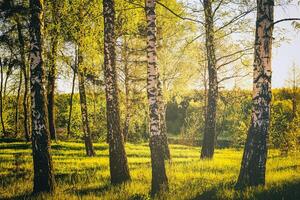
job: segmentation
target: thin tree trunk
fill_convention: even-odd
[[[17,93],[16,105],[15,110],[15,136],[19,135],[18,134],[19,128],[19,109],[20,95],[22,84],[22,71],[20,70],[18,90]]]
[[[270,105],[272,93],[271,92],[271,67],[272,45],[273,22],[274,2],[273,0],[257,0],[257,13],[254,56],[253,73],[253,105],[251,119],[251,124],[248,133],[241,165],[240,173],[236,185],[237,188],[241,187],[263,185],[265,184],[265,176],[267,156],[267,150],[268,132],[270,121]]]
[[[34,170],[34,182],[33,193],[50,192],[54,192],[54,179],[52,161],[50,150],[51,149],[50,142],[50,138],[47,121],[46,94],[44,85],[45,83],[45,75],[43,59],[43,26],[44,28],[43,19],[43,0],[30,0],[31,19],[30,22],[30,52],[31,94],[31,102],[32,108],[31,112],[32,118],[32,146]]]
[[[115,35],[115,5],[114,0],[104,0],[103,3],[104,27],[104,69],[106,92],[106,109],[107,125],[109,148],[110,171],[111,179],[111,184],[117,184],[122,183],[130,180],[130,176],[126,154],[125,150],[124,141],[123,135],[121,131],[120,120],[120,111],[119,106],[118,87],[117,82],[116,61],[115,44],[116,46]]]
[[[207,67],[208,66],[204,65],[203,72],[203,80],[204,92],[204,96],[203,100],[204,98],[203,114],[204,119],[206,118],[207,112],[207,95],[208,91],[207,76]]]
[[[86,151],[87,156],[95,156],[95,153],[92,141],[90,127],[88,117],[88,111],[86,97],[84,70],[82,65],[83,63],[83,56],[81,50],[81,46],[79,43],[78,50],[78,80],[79,86],[80,102],[82,118],[82,124],[83,128],[85,145]]]
[[[28,115],[29,110],[28,107],[28,100],[29,84],[29,78],[28,71],[26,65],[24,65],[22,69],[24,78],[24,90],[23,103],[24,121],[24,128],[25,138],[28,143],[30,140],[30,119]]]
[[[154,0],[146,0],[145,10],[146,14],[147,22],[147,78],[147,93],[149,105],[149,112],[150,122],[149,126],[150,134],[150,142],[151,158],[152,174],[151,195],[153,196],[159,192],[168,189],[168,180],[166,174],[164,158],[164,144],[162,138],[162,133],[160,127],[159,105],[158,98],[158,73],[157,64],[156,41],[156,15],[155,11],[156,1]]]
[[[96,89],[96,84],[94,81],[93,86],[93,123],[95,127],[97,123],[97,117],[96,113],[97,115],[96,110],[97,110],[96,107],[97,100]]]
[[[170,152],[168,142],[167,134],[166,119],[166,109],[165,104],[163,98],[162,86],[161,82],[158,77],[158,87],[157,85],[158,91],[158,101],[160,122],[160,126],[162,138],[164,152],[164,158],[167,160],[171,159],[170,158]]]
[[[3,102],[5,102],[6,96],[7,92],[6,94],[8,80],[12,73],[13,68],[12,68],[11,64],[11,60],[10,60],[7,66],[7,69],[5,78],[4,82],[3,95]]]
[[[49,60],[50,60],[50,67],[48,75],[48,92],[47,96],[48,102],[48,118],[50,134],[52,140],[56,140],[57,138],[56,134],[55,121],[55,114],[54,110],[55,98],[55,92],[56,72],[56,64],[57,48],[58,42],[56,37],[54,36],[55,37],[51,40],[52,45],[51,56]]]
[[[216,63],[215,49],[214,44],[214,24],[212,10],[212,4],[211,0],[204,0],[203,3],[204,7],[205,19],[206,46],[208,65],[208,76],[209,80],[208,97],[205,121],[205,127],[204,132],[203,143],[201,153],[201,159],[209,159],[213,158],[215,145],[216,129],[216,112],[218,92],[217,72]]]
[[[71,130],[71,123],[72,113],[73,103],[73,99],[75,87],[76,74],[77,64],[77,59],[74,59],[76,60],[75,63],[75,69],[74,67],[73,71],[74,69],[73,74],[72,87],[69,103],[70,110],[69,111],[68,121],[67,132],[68,136],[70,136]],[[76,57],[77,58],[77,54]]]
[[[126,38],[124,35],[123,48],[122,54],[124,65],[124,75],[125,79],[124,83],[125,87],[125,117],[123,130],[124,142],[126,142],[128,137],[130,121],[131,116],[130,109],[130,94],[129,75],[128,62],[128,58],[129,54],[127,52],[127,45]]]
[[[7,136],[6,133],[5,125],[3,117],[3,72],[4,62],[3,64],[1,60],[0,59],[1,69],[0,67],[1,72],[0,70],[1,75],[0,90],[0,116],[1,120],[2,132],[5,137]]]
[[[28,126],[28,110],[27,106],[28,90],[28,76],[26,64],[25,47],[25,43],[24,38],[22,32],[22,28],[18,18],[17,19],[17,24],[18,36],[19,44],[21,59],[21,68],[24,78],[24,90],[23,103],[24,123],[24,128],[25,138],[28,143],[30,140],[30,136]]]
[[[50,134],[52,140],[56,140],[57,138],[55,123],[55,108],[54,110],[55,102],[55,94],[56,74],[57,69],[56,62],[57,58],[58,42],[58,33],[59,35],[58,28],[58,6],[58,2],[56,1],[51,1],[52,5],[52,14],[53,22],[55,25],[51,32],[51,51],[49,60],[50,62],[50,67],[48,75],[48,92],[47,96],[48,98],[48,118]]]
[[[6,93],[8,80],[10,76],[12,73],[12,67],[10,65],[10,63],[9,63],[6,74],[4,84],[3,99],[3,100],[5,103]]]
[[[130,112],[126,111],[126,113],[124,123],[123,132],[124,138],[124,142],[126,143],[128,139],[129,130],[130,120],[131,117]]]

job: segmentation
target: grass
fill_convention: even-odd
[[[109,177],[108,158],[108,147],[105,143],[95,144],[95,148],[97,156],[92,158],[86,157],[83,143],[67,142],[61,142],[52,144],[52,152],[55,172],[56,186],[56,190],[53,195],[45,194],[37,196],[30,196],[32,189],[32,180],[33,176],[30,144],[18,142],[3,143],[0,144],[0,199],[66,199],[70,200],[75,199],[107,199],[111,200],[118,199],[128,199],[133,200],[150,199],[149,195],[151,180],[150,152],[147,144],[127,144],[126,148],[132,181],[123,185],[115,186],[110,185]],[[280,157],[279,153],[275,150],[270,151],[267,165],[266,186],[262,187],[251,188],[241,191],[235,191],[233,188],[238,175],[242,153],[242,150],[230,149],[220,149],[216,150],[214,159],[210,161],[203,161],[199,159],[200,149],[196,147],[192,147],[180,145],[170,145],[171,150],[172,160],[166,164],[169,181],[169,191],[158,195],[155,199],[191,199],[255,199],[268,200],[266,199],[279,200],[300,199],[300,154],[294,154],[287,157]]]

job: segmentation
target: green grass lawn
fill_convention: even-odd
[[[130,199],[134,200],[143,199],[149,199],[149,194],[151,179],[150,153],[148,144],[127,144],[126,147],[129,165],[132,181],[126,184],[118,186],[114,186],[110,185],[109,177],[108,158],[108,146],[103,143],[94,144],[97,156],[92,158],[86,157],[83,143],[60,142],[52,144],[52,152],[54,164],[56,184],[56,192],[52,196],[48,195],[41,195],[37,197],[30,196],[32,189],[32,180],[33,176],[31,152],[30,145],[18,142],[13,143],[0,143],[0,199],[111,199]],[[280,157],[278,152],[274,150],[270,151],[267,166],[266,187],[250,188],[243,191],[235,191],[233,188],[239,172],[242,150],[228,149],[220,149],[216,150],[214,159],[210,161],[204,161],[199,159],[200,149],[196,147],[191,147],[179,145],[170,145],[172,160],[166,164],[169,181],[169,191],[156,197],[156,199],[180,199],[253,199],[272,200],[276,199],[285,200],[291,199],[300,200],[300,154],[294,154],[287,157]]]

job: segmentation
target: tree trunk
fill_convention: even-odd
[[[44,28],[43,19],[43,0],[30,0],[31,17],[30,24],[30,52],[31,94],[31,102],[32,108],[31,112],[32,118],[32,149],[33,153],[34,175],[34,182],[33,193],[50,192],[54,191],[54,179],[52,161],[50,150],[51,149],[50,142],[47,119],[47,114],[45,90],[44,83],[45,85],[45,77],[43,58],[43,26]]]
[[[28,100],[29,84],[29,78],[28,71],[26,66],[25,64],[23,68],[22,68],[24,79],[24,90],[23,103],[24,121],[24,128],[25,138],[28,143],[30,140],[30,119],[28,115],[29,110],[28,107]]]
[[[73,104],[73,100],[75,85],[76,76],[77,62],[77,54],[76,52],[75,67],[73,70],[73,74],[72,87],[69,103],[70,110],[69,111],[68,122],[67,131],[68,137],[70,136],[71,128],[71,124],[72,112]]]
[[[11,68],[10,63],[8,63],[8,66],[6,74],[4,83],[3,100],[5,103],[6,93],[8,80],[10,76],[12,73],[12,66]]]
[[[7,135],[5,127],[5,125],[3,117],[3,79],[4,79],[3,75],[3,71],[4,63],[2,63],[1,59],[0,61],[1,67],[0,71],[1,75],[0,90],[0,113],[1,123],[3,136],[6,137]]]
[[[15,136],[19,135],[18,134],[19,128],[19,109],[20,95],[22,84],[22,71],[20,70],[18,90],[17,93],[16,105],[15,110]]]
[[[129,81],[128,66],[129,65],[125,64],[125,69],[124,67],[125,75],[125,118],[123,130],[124,142],[126,142],[128,137],[130,121],[131,115],[129,98],[130,92],[129,85]]]
[[[205,19],[205,28],[206,42],[206,46],[208,65],[208,76],[209,80],[208,97],[205,121],[205,126],[203,139],[203,143],[201,153],[201,159],[209,159],[213,158],[215,145],[216,129],[216,112],[218,92],[217,72],[216,63],[215,49],[214,44],[214,25],[212,9],[212,4],[211,0],[204,0],[203,3],[204,7]]]
[[[156,3],[155,0],[146,0],[145,10],[146,14],[147,22],[147,78],[147,93],[149,105],[149,114],[150,122],[149,126],[150,134],[150,142],[151,158],[152,174],[151,195],[153,196],[163,190],[168,190],[168,180],[166,174],[164,158],[164,144],[162,138],[162,133],[160,127],[159,105],[158,98],[158,73],[157,64],[156,41],[156,18],[155,7]]]
[[[158,75],[158,87],[157,85],[158,93],[158,101],[160,122],[160,127],[161,131],[163,148],[164,152],[163,151],[165,160],[169,160],[170,158],[170,152],[168,142],[167,134],[166,119],[166,109],[165,104],[163,98],[162,85]]]
[[[93,123],[95,127],[96,130],[98,128],[96,127],[97,121],[97,104],[96,106],[97,102],[97,95],[96,90],[97,92],[96,88],[96,84],[97,83],[93,82]]]
[[[11,65],[9,62],[8,66],[5,79],[4,84],[3,99],[4,103],[5,101],[6,96],[7,92],[6,94],[7,87],[7,84],[10,76],[12,75],[13,67],[9,65]]]
[[[207,76],[207,67],[208,66],[204,65],[203,70],[203,79],[204,93],[203,97],[204,101],[203,108],[203,117],[205,120],[207,113],[207,95],[208,91]],[[205,130],[205,127],[204,128]]]
[[[130,105],[130,94],[129,75],[128,62],[128,58],[129,54],[127,52],[127,45],[126,38],[124,35],[123,41],[124,39],[123,44],[122,54],[124,65],[124,75],[125,79],[124,83],[125,87],[125,117],[123,130],[124,142],[126,142],[128,137],[130,121],[131,116]]]
[[[80,102],[82,118],[82,123],[84,135],[84,139],[85,143],[86,151],[87,156],[95,156],[95,154],[92,142],[90,127],[88,117],[88,111],[86,98],[85,83],[84,70],[82,66],[83,62],[83,56],[81,50],[81,46],[79,43],[78,50],[78,80],[79,86]]]
[[[52,140],[56,140],[57,139],[55,123],[55,112],[54,108],[55,100],[55,94],[56,74],[57,69],[56,64],[57,57],[58,43],[58,37],[59,33],[58,26],[59,22],[58,15],[58,2],[54,1],[51,1],[52,5],[52,16],[53,22],[55,25],[52,30],[51,33],[51,50],[49,59],[50,63],[50,66],[48,74],[48,95],[47,93],[48,101],[48,118],[50,134]]]
[[[253,104],[251,120],[251,125],[249,129],[241,165],[240,173],[237,182],[236,187],[255,186],[265,184],[265,177],[267,154],[268,131],[270,122],[270,116],[271,88],[271,67],[272,45],[273,22],[274,2],[273,0],[257,0],[257,13],[255,41],[254,61],[253,68]]]
[[[115,38],[115,5],[114,0],[104,0],[103,4],[104,26],[104,69],[106,92],[106,107],[107,125],[109,148],[110,167],[111,183],[114,184],[118,184],[130,180],[130,176],[126,154],[125,150],[124,141],[123,135],[121,131],[120,120],[120,115],[118,93],[117,77],[116,66],[116,58],[115,47],[116,43]]]
[[[17,24],[18,36],[20,52],[21,60],[21,68],[24,78],[24,90],[23,103],[24,123],[24,128],[25,138],[28,143],[30,140],[30,136],[28,126],[28,110],[27,106],[28,90],[28,76],[26,64],[25,47],[25,43],[22,31],[22,28],[18,18],[16,18],[17,20]]]
[[[57,47],[58,43],[56,35],[54,36],[51,40],[52,47],[51,51],[50,62],[50,67],[48,75],[48,95],[47,93],[48,101],[48,118],[50,134],[52,140],[56,140],[57,138],[56,134],[55,121],[55,114],[54,110],[55,96],[55,91],[56,71],[56,67]]]

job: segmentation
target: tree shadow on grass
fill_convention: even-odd
[[[31,149],[31,143],[27,143],[23,142],[25,143],[10,143],[4,144],[0,146],[0,149],[9,149],[20,150],[24,150]]]
[[[35,199],[37,200],[42,199],[46,199],[40,196],[43,195],[52,195],[48,193],[35,194],[31,192],[33,191],[29,191],[27,192],[26,192],[22,194],[17,195],[12,197],[8,197],[4,198],[0,197],[0,200],[31,200]]]
[[[260,190],[254,190],[252,195],[250,199],[261,200],[296,200],[300,199],[300,181],[296,181],[298,182],[290,182],[284,183],[280,185],[271,186],[268,188]],[[228,197],[223,197],[219,194],[225,189],[233,189],[235,185],[231,184],[229,184],[225,186],[226,187],[219,185],[215,186],[193,198],[190,200],[217,200],[228,199]],[[249,199],[249,191],[246,198],[243,194],[243,190],[236,190],[233,198],[232,199],[236,200],[240,200]]]
[[[150,200],[150,197],[148,195],[142,194],[136,194],[132,195],[129,199],[130,200]]]
[[[92,194],[96,196],[98,196],[102,194],[104,192],[108,190],[113,186],[109,184],[107,184],[97,187],[90,187],[77,189],[77,188],[71,190],[71,192],[73,192],[77,194],[79,196],[83,196],[87,195]]]
[[[229,182],[225,183],[220,183],[211,187],[210,186],[207,190],[193,198],[190,199],[193,200],[215,200],[220,199],[222,198],[218,197],[218,191],[228,188],[232,188],[234,187],[234,183],[232,182]]]
[[[102,166],[97,166],[99,167],[85,168],[79,170],[73,171],[70,170],[68,173],[62,172],[64,173],[59,173],[55,174],[55,180],[64,184],[70,184],[83,183],[81,182],[88,183],[93,182],[97,172],[102,171],[104,171],[105,168]]]
[[[190,200],[211,200],[218,199],[217,196],[217,188],[215,187],[213,188],[209,189],[211,190],[206,191],[192,199]]]
[[[58,143],[54,143],[51,145],[51,149],[56,150],[61,150],[59,151],[64,150],[85,150],[85,147],[83,146],[74,146]],[[108,147],[106,146],[96,146],[93,148],[97,151],[103,151],[108,149]]]
[[[274,170],[278,171],[291,170],[297,170],[299,168],[300,170],[300,165],[294,165],[290,166],[280,167]]]
[[[265,190],[257,192],[255,192],[254,197],[255,195],[255,199],[260,200],[272,199],[273,200],[295,200],[300,199],[300,181],[296,181],[298,182],[291,182],[285,183],[281,185],[271,187]]]
[[[22,139],[12,138],[7,138],[1,137],[0,139],[0,143],[9,143],[20,142],[24,142],[26,141]]]
[[[0,200],[28,200],[33,198],[34,196],[31,194],[21,194],[23,195],[19,195],[12,197],[6,198],[8,197],[4,198],[0,197]]]
[[[13,171],[9,174],[4,175],[0,175],[0,184],[2,187],[6,187],[15,182],[18,180],[30,179],[29,178],[31,173],[29,172],[31,171],[23,170],[25,171],[21,171],[17,172]]]

